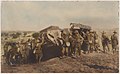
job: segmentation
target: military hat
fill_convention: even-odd
[[[95,31],[91,30],[90,29],[90,33],[93,33]]]
[[[63,32],[63,30],[60,31]]]
[[[105,34],[107,32],[103,31],[102,34]]]
[[[113,33],[117,33],[115,30]]]
[[[75,32],[75,34],[78,34],[79,33],[76,29]]]
[[[86,31],[87,35],[89,32],[90,31]]]

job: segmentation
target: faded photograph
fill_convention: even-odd
[[[4,73],[119,73],[119,18],[119,2],[117,1],[2,1],[1,4],[1,72]]]

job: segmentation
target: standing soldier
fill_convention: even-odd
[[[44,38],[43,37],[40,39],[39,40],[37,43],[35,50],[36,62],[39,63],[40,62],[40,58],[42,55],[42,46],[44,43]]]
[[[29,54],[28,52],[29,55],[28,56],[29,64],[32,64],[34,62],[34,58],[33,49],[33,44],[32,39],[30,39],[28,40],[28,44]]]
[[[76,49],[78,49],[79,57],[81,54],[81,46],[83,41],[83,37],[81,36],[77,30],[75,32],[75,47],[74,52],[76,55]]]
[[[34,52],[36,59],[36,63],[39,63],[40,60],[40,56],[41,52],[40,54],[41,50],[39,47],[39,44],[37,43],[35,50],[34,48]]]
[[[93,52],[94,48],[94,35],[92,30],[90,30],[90,33],[88,38],[90,47],[89,48],[89,52]]]
[[[4,46],[4,56],[6,56],[8,49],[9,43],[7,41]]]
[[[29,58],[30,54],[30,50],[32,49],[31,46],[31,42],[29,38],[26,42],[25,47],[26,51],[27,63],[31,62],[30,61],[30,56]]]
[[[71,52],[75,57],[76,55],[76,42],[75,35],[72,35],[70,38],[70,45],[71,43],[70,48],[71,48]]]
[[[10,65],[15,65],[16,63],[16,58],[17,50],[16,43],[11,43],[12,48],[9,50],[9,54],[10,52],[9,57]]]
[[[73,35],[70,35],[69,37],[70,45],[69,50],[69,54],[71,57],[75,48],[75,38],[74,40]]]
[[[11,47],[10,43],[8,43],[8,48],[6,49],[5,56],[6,58],[5,59],[7,64],[10,65],[10,50],[12,49],[12,45]]]
[[[63,41],[63,53],[65,56],[68,56],[70,52],[69,51],[70,50],[70,41],[69,41],[69,35],[66,34],[65,32],[61,31],[61,37]],[[68,53],[69,52],[69,53]]]
[[[37,39],[33,38],[32,41],[32,50],[30,52],[32,53],[30,55],[32,56],[30,57],[31,59],[32,57],[31,62],[34,63],[36,62],[36,58],[34,50],[36,49],[37,41]]]
[[[22,56],[20,50],[20,42],[18,42],[16,46],[17,46],[17,51],[16,58],[16,62],[19,66],[21,64]]]
[[[82,44],[82,49],[83,47],[84,54],[86,54],[88,50],[88,54],[89,52],[89,39],[90,35],[89,30],[88,32],[87,30],[85,35],[82,36],[84,36],[84,40]]]
[[[94,47],[96,52],[98,52],[99,46],[100,48],[98,37],[98,33],[97,35],[96,31],[94,31]]]
[[[111,36],[111,40],[113,53],[116,51],[118,43],[117,32],[116,31],[112,32],[115,33]]]
[[[25,45],[26,47],[25,42],[23,39],[21,41],[20,50],[22,57],[22,63],[27,63],[27,57],[26,53],[26,49]]]
[[[102,36],[102,43],[104,54],[107,50],[106,49],[107,46],[108,50],[109,51],[110,51],[109,46],[109,41],[110,41],[106,34],[107,33],[103,31]]]
[[[65,39],[65,34],[62,29],[61,34],[61,40],[63,41],[62,48],[62,55],[66,54],[65,53],[64,50],[65,52],[65,42],[64,37]]]

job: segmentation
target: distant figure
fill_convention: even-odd
[[[108,51],[106,50],[109,49],[107,50],[110,51],[109,44],[110,41],[106,34],[107,33],[103,31],[102,36],[102,44],[104,53]],[[106,48],[107,46],[107,49]]]
[[[94,48],[97,53],[99,49],[100,50],[100,48],[98,47],[100,47],[99,43],[98,34],[97,35],[96,31],[94,31]]]
[[[116,31],[112,32],[115,33],[111,36],[111,40],[113,53],[116,51],[118,43],[117,32]]]

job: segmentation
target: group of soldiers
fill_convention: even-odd
[[[112,47],[112,52],[115,53],[113,52],[117,51],[118,47],[118,42],[117,33],[118,32],[114,31],[112,36],[111,37],[111,38],[108,37],[106,33],[106,32],[103,31],[101,38],[100,38],[96,32],[97,31],[94,31],[90,30],[85,32],[81,32],[81,35],[80,32],[78,30],[72,31],[71,29],[69,35],[65,34],[62,30],[61,36],[62,36],[63,43],[62,48],[63,46],[63,55],[74,56],[81,55],[81,51],[83,51],[84,54],[88,53],[92,53],[93,51],[98,52],[103,52],[105,53],[110,51],[110,43]],[[101,41],[103,49],[104,50],[101,50],[100,45],[100,41]]]
[[[22,41],[14,42],[6,42],[4,46],[4,52],[5,60],[8,65],[14,65],[19,64],[17,65],[24,64],[29,64],[27,63],[31,64],[36,62],[37,64],[40,60],[40,56],[42,55],[41,52],[41,48],[44,42],[43,36],[42,38],[34,39],[36,38],[29,39],[26,41],[22,39],[20,40]]]
[[[63,45],[63,52],[65,55],[72,56],[77,56],[77,54],[81,55],[81,50],[83,50],[85,54],[86,53],[88,52],[89,53],[95,51],[93,50],[97,51],[99,49],[98,46],[99,48],[99,43],[94,41],[98,40],[98,36],[95,31],[94,33],[92,30],[88,31],[85,31],[87,32],[82,34],[82,35],[77,31],[79,30],[74,30],[76,31],[71,31],[71,33],[70,34],[66,36],[66,35],[63,31],[61,35],[62,35]]]
[[[35,38],[29,39],[26,41],[25,42],[22,38],[21,41],[10,43],[12,42],[6,42],[4,46],[4,55],[6,59],[6,63],[9,65],[18,64],[24,64],[29,63],[29,64],[37,62],[38,64],[40,61],[40,59],[42,55],[42,51],[41,50],[43,45],[50,41],[47,37],[47,35],[46,34],[42,34],[42,36],[41,36],[36,39]],[[59,43],[59,44],[57,45],[62,47],[61,52],[62,50],[62,54],[61,57],[68,56],[80,56],[82,52],[82,49],[84,54],[91,53],[94,51],[98,52],[99,51],[100,51],[99,37],[97,33],[96,32],[96,31],[89,30],[85,32],[81,31],[80,33],[78,30],[74,30],[70,29],[69,34],[66,34],[62,29],[61,33],[61,37],[57,37],[59,38],[57,39]],[[111,39],[109,39],[105,32],[102,33],[102,37],[101,39],[103,48],[103,52],[106,52],[110,50],[109,45],[111,42],[113,53],[117,50],[118,40],[117,36],[117,32],[114,31],[114,33],[111,37]],[[107,50],[106,48],[107,46]]]
[[[105,34],[107,33],[103,31],[102,36],[102,44],[104,52],[110,51],[109,43],[110,45],[111,43],[113,53],[115,53],[116,50],[117,52],[118,46],[118,38],[117,33],[118,32],[114,31],[112,36],[111,36],[109,40],[109,37]]]

